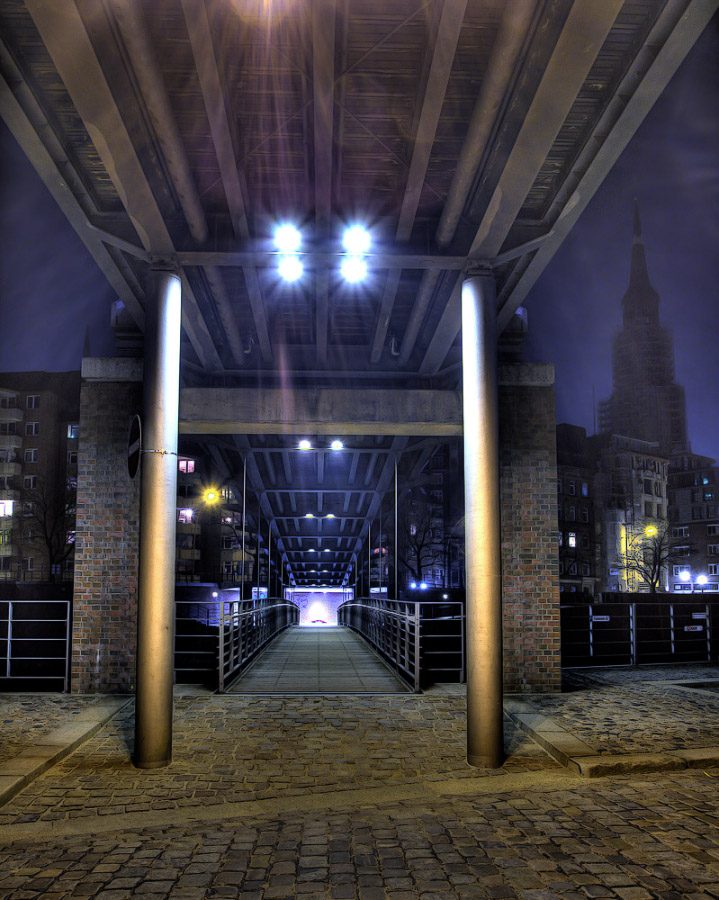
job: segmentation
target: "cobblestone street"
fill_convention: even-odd
[[[0,808],[1,900],[165,898],[172,900],[319,898],[330,900],[553,900],[716,900],[719,896],[719,766],[586,779],[562,766],[506,718],[507,764],[500,770],[480,771],[464,763],[464,695],[460,687],[448,687],[417,696],[218,696],[185,689],[176,697],[174,761],[166,770],[136,771],[130,761],[133,715],[131,700],[69,755],[35,777]],[[561,721],[566,729],[602,746],[604,754],[651,751],[658,742],[679,736],[682,717],[689,748],[715,740],[719,698],[711,689],[689,689],[688,684],[717,685],[717,667],[569,672],[565,695],[522,697],[523,704]],[[85,701],[59,696],[3,695],[0,710],[15,744],[41,733],[39,723],[47,714],[55,726],[66,703],[67,719],[77,719]]]

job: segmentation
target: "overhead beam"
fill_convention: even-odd
[[[388,249],[366,253],[367,267],[373,271],[385,269],[401,269],[462,271],[467,265],[467,256],[432,253],[402,248],[396,250]],[[267,248],[258,242],[257,246],[243,250],[183,251],[177,252],[174,257],[181,265],[188,266],[259,267],[276,268],[278,260],[278,252]],[[299,254],[307,263],[317,267],[338,268],[342,253],[316,250],[309,253]]]
[[[237,238],[246,240],[250,235],[245,205],[225,99],[214,49],[205,0],[181,0],[184,15],[219,168],[233,229]],[[272,362],[272,353],[265,306],[262,297],[258,278],[251,261],[244,264],[244,275],[254,319],[260,351],[265,362]]]
[[[74,0],[28,0],[26,6],[53,62],[128,214],[145,250],[154,255],[173,258],[174,247],[163,217],[143,170],[132,139],[123,120]],[[221,369],[221,363],[212,343],[198,339],[201,332],[207,328],[194,295],[186,290],[183,282],[183,324],[197,354],[203,365]]]
[[[281,389],[262,390],[235,388],[183,388],[180,397],[180,432],[184,434],[284,434],[291,433],[385,435],[417,435],[454,436],[462,434],[461,395],[454,391],[368,389],[363,391],[322,388],[297,389],[292,392],[292,404],[287,403],[286,392]]]
[[[424,95],[415,133],[414,145],[395,238],[399,242],[406,242],[410,238],[424,183],[448,82],[467,5],[467,0],[445,0],[440,18]],[[401,275],[401,267],[390,269],[387,277],[375,328],[370,358],[372,364],[379,362],[387,337],[388,329]]]
[[[470,257],[485,260],[497,256],[598,54],[625,0],[574,0],[564,25],[492,196],[485,211],[470,249]]]

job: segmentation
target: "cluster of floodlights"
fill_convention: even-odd
[[[340,266],[340,271],[346,282],[357,283],[363,280],[367,274],[367,263],[365,257],[371,245],[370,233],[362,225],[352,225],[345,230],[342,240],[344,252]],[[275,245],[280,254],[278,270],[282,279],[289,282],[296,282],[302,277],[304,269],[300,253],[302,238],[300,231],[293,224],[285,223],[276,228],[274,237]]]
[[[308,451],[314,449],[310,440],[303,439],[298,442],[298,450]],[[342,441],[337,438],[330,443],[330,450],[337,451],[344,449],[344,445]]]

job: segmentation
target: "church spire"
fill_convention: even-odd
[[[625,326],[630,321],[642,320],[658,322],[658,314],[659,296],[651,284],[649,277],[642,235],[638,198],[634,197],[634,215],[629,286],[622,301]]]

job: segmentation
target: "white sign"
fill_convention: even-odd
[[[595,622],[610,622],[610,616],[592,616],[592,621]]]

